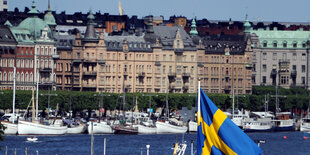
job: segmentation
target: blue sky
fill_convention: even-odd
[[[140,18],[149,15],[159,16],[162,15],[167,19],[172,15],[180,16],[181,15],[189,18],[196,17],[199,19],[205,18],[213,20],[229,20],[230,18],[233,20],[244,20],[246,12],[249,16],[249,20],[254,21],[275,21],[298,22],[310,22],[310,0],[232,0],[121,0],[125,14],[130,15],[128,16],[136,15]],[[66,11],[66,13],[81,12],[86,12],[90,9],[103,13],[118,14],[118,0],[51,0],[51,4],[52,10],[56,10],[57,12]],[[22,12],[26,6],[30,8],[32,0],[9,0],[9,10],[13,10],[17,6]],[[37,8],[41,11],[46,11],[48,0],[36,0]]]

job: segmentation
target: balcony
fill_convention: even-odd
[[[85,62],[83,63],[96,63],[98,62],[92,59],[87,59],[83,61]]]
[[[140,77],[144,77],[145,76],[145,72],[138,72],[138,76]]]
[[[74,59],[73,58],[72,63],[81,63],[83,61],[80,59]]]
[[[174,72],[169,72],[168,75],[169,79],[170,78],[176,77],[176,73]]]
[[[125,86],[126,90],[127,89],[131,88],[131,86],[132,85],[128,84],[126,85]]]
[[[54,59],[58,59],[56,60],[60,59],[60,55],[59,54],[55,54],[51,57]]]
[[[197,66],[199,67],[203,67],[204,66],[203,62],[197,62]]]
[[[296,78],[297,74],[297,71],[296,70],[292,70],[291,72],[291,76],[292,78]]]
[[[41,67],[40,72],[48,72],[46,73],[51,72],[52,72],[52,69],[50,68],[42,68]]]
[[[97,74],[97,72],[95,71],[87,71],[82,73],[84,74],[82,75],[92,76],[96,76]]]
[[[159,61],[155,61],[155,65],[158,66],[162,65],[161,64]]]
[[[186,72],[182,73],[182,75],[185,79],[186,78],[190,77],[190,73],[184,73]]]
[[[174,49],[175,54],[178,55],[182,55],[183,53],[183,49]]]
[[[124,76],[128,76],[128,72],[126,71],[124,71],[123,74]]]
[[[100,65],[104,65],[106,62],[103,60],[99,60],[97,61]]]

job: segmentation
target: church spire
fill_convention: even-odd
[[[251,25],[248,19],[248,14],[246,14],[246,16],[244,24],[244,32],[246,33],[250,33]]]
[[[88,15],[87,18],[88,19],[87,26],[85,34],[85,39],[96,39],[96,35],[94,27],[96,24],[94,21],[95,18],[91,10],[90,10]]]

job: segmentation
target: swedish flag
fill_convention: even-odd
[[[200,92],[198,98],[198,112],[197,116],[198,126],[197,149],[198,155],[207,155],[211,154],[215,155],[219,154],[236,155],[251,155],[262,154],[262,151],[255,142],[251,139],[237,126],[219,109],[216,106],[207,96],[200,88]]]

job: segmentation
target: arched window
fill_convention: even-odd
[[[30,80],[28,81],[33,82],[33,75],[34,74],[30,73]]]
[[[276,48],[277,46],[277,41],[273,41],[273,47]]]
[[[15,78],[17,78],[16,81],[20,81],[20,73],[17,73],[17,77]]]
[[[283,48],[286,48],[287,46],[287,42],[285,40],[283,43]]]
[[[24,73],[21,73],[21,81],[24,82]]]
[[[28,71],[25,75],[25,82],[29,82],[29,80]]]
[[[267,47],[267,41],[265,39],[263,42],[263,47]]]
[[[293,48],[297,48],[297,42],[295,40],[292,44]]]
[[[3,77],[3,81],[7,81],[7,74],[8,73],[4,72]]]
[[[2,72],[0,72],[0,81],[2,81]]]

